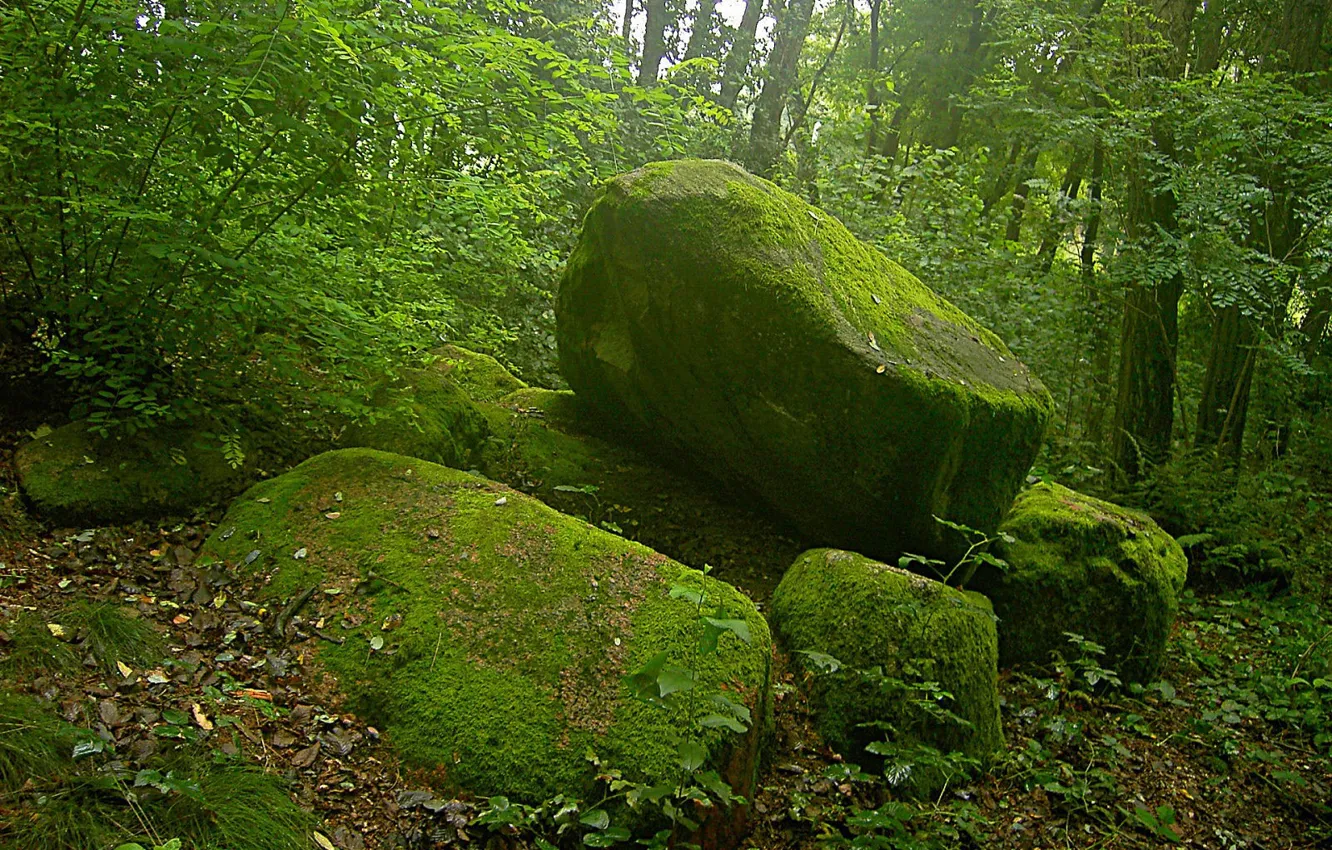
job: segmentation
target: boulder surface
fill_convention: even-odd
[[[789,569],[774,594],[771,605],[772,624],[787,649],[799,653],[817,652],[838,660],[842,669],[813,676],[810,697],[817,727],[828,743],[854,761],[865,759],[865,746],[887,738],[896,745],[922,744],[984,760],[1003,747],[997,687],[997,641],[994,616],[985,597],[960,591],[928,578],[842,550],[818,549],[803,553]],[[921,693],[917,685],[933,681],[954,697],[943,706],[965,722],[949,721],[923,714],[913,700]],[[911,785],[926,794],[944,779],[935,771],[914,778]],[[864,679],[860,673],[876,667],[901,686],[887,688]],[[889,729],[863,724],[888,724]]]
[[[1178,612],[1178,597],[1187,575],[1187,559],[1178,543],[1147,515],[1075,492],[1058,484],[1042,483],[1022,493],[1000,528],[1015,541],[996,543],[995,553],[1008,563],[1007,573],[982,565],[970,585],[989,597],[999,618],[1000,662],[1005,666],[1022,663],[1049,663],[1051,651],[1077,654],[1066,633],[1071,632],[1102,645],[1107,652],[1098,662],[1117,671],[1125,681],[1149,682],[1160,669],[1168,634]]]
[[[702,741],[709,760],[741,795],[753,793],[760,752],[771,725],[771,644],[767,625],[749,600],[729,586],[486,479],[414,459],[361,448],[319,454],[282,476],[257,484],[235,502],[199,556],[241,565],[258,548],[247,569],[268,571],[274,604],[315,584],[344,608],[343,621],[361,625],[346,632],[343,646],[320,642],[312,662],[335,679],[350,708],[387,732],[404,758],[475,794],[501,794],[534,804],[561,793],[587,799],[596,785],[588,750],[633,781],[678,778],[676,733],[698,720],[632,698],[621,679],[663,651],[671,664],[695,670],[700,694],[723,691],[749,707],[753,721],[745,734],[712,730]],[[705,591],[707,612],[718,607],[748,624],[750,643],[724,633],[717,653],[696,656],[702,626],[697,605],[670,594],[673,584]]]
[[[1050,395],[999,339],[876,250],[856,239],[836,219],[735,165],[717,161],[658,162],[610,181],[589,212],[560,288],[556,309],[561,370],[577,395],[612,420],[623,420],[647,435],[647,441],[730,483],[755,491],[814,539],[887,559],[909,552],[941,557],[957,556],[963,541],[934,520],[935,516],[992,531],[1011,504],[1040,444],[1052,407]]]

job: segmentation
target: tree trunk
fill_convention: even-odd
[[[1149,466],[1163,462],[1169,456],[1174,423],[1175,365],[1178,337],[1178,308],[1183,289],[1183,274],[1177,271],[1168,278],[1137,282],[1126,287],[1121,335],[1119,382],[1112,439],[1114,461],[1130,480],[1136,480]],[[1126,235],[1140,245],[1160,233],[1178,234],[1177,199],[1144,150],[1129,165]],[[1154,0],[1154,10],[1170,46],[1159,71],[1166,79],[1178,79],[1186,68],[1192,21],[1198,0]],[[1155,157],[1175,160],[1174,140],[1168,124],[1158,118],[1151,131]]]
[[[1080,275],[1082,288],[1089,307],[1089,319],[1091,323],[1092,354],[1091,385],[1086,416],[1086,438],[1093,445],[1100,446],[1104,439],[1104,420],[1111,391],[1112,341],[1110,332],[1111,322],[1105,297],[1097,284],[1095,265],[1097,243],[1102,215],[1101,203],[1105,163],[1105,147],[1098,139],[1094,146],[1088,198],[1089,206],[1080,254]]]
[[[1253,321],[1233,305],[1217,311],[1214,320],[1214,330],[1199,404],[1194,446],[1203,450],[1214,449],[1220,457],[1230,461],[1237,461],[1242,450],[1256,350],[1256,331]]]
[[[868,64],[869,79],[867,85],[867,111],[871,120],[866,143],[866,157],[872,156],[877,152],[879,143],[879,131],[881,120],[881,102],[878,77],[880,70],[880,34],[879,30],[880,16],[883,0],[871,0]]]
[[[979,73],[984,55],[983,51],[986,19],[985,8],[979,1],[973,4],[966,45],[960,52],[961,59],[956,68],[957,79],[950,91],[952,95],[938,105],[947,115],[947,120],[933,144],[936,149],[945,150],[956,146],[960,137],[964,111],[958,101],[957,95],[964,94]]]
[[[1021,237],[1021,227],[1030,191],[1029,181],[1033,178],[1040,153],[1039,148],[1033,146],[1028,152],[1023,161],[1014,190],[1010,211],[1009,221],[1006,230],[1005,239],[1009,242],[1019,242]]]
[[[764,0],[747,0],[741,22],[725,62],[719,102],[728,109],[734,110],[740,92],[744,86],[746,74],[753,54],[758,26],[763,14]]]
[[[992,208],[1008,193],[1019,157],[1022,153],[1024,142],[1020,139],[1014,139],[1007,160],[1001,169],[993,187],[983,200],[982,217],[987,216]]]
[[[683,57],[684,61],[713,55],[714,40],[712,31],[716,14],[717,7],[720,0],[699,0],[700,4],[699,9],[694,18],[691,35]]]
[[[1049,216],[1037,255],[1037,265],[1042,274],[1048,274],[1052,267],[1057,250],[1067,228],[1067,203],[1076,199],[1081,190],[1083,170],[1087,161],[1086,154],[1078,153],[1066,169],[1059,196]]]
[[[660,64],[665,54],[666,48],[665,33],[670,17],[667,7],[667,0],[643,0],[646,11],[646,20],[642,58],[637,77],[637,85],[644,87],[649,86],[657,81]]]
[[[626,46],[626,51],[630,50],[632,34],[632,22],[635,9],[635,0],[625,0],[621,34]]]
[[[787,5],[778,18],[772,51],[769,57],[762,90],[756,102],[751,127],[748,153],[744,160],[750,172],[763,176],[770,176],[780,152],[781,120],[789,95],[797,81],[799,60],[813,14],[814,0],[788,0]]]

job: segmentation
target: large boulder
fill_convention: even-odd
[[[447,344],[431,351],[438,358],[432,365],[433,369],[465,391],[476,402],[493,402],[518,390],[526,388],[527,384],[512,374],[496,358],[451,344]]]
[[[817,728],[831,745],[855,760],[874,759],[864,748],[887,737],[895,745],[925,744],[946,752],[959,752],[984,762],[1003,746],[997,687],[997,642],[994,615],[983,596],[958,590],[928,578],[845,551],[818,548],[802,554],[790,568],[774,593],[770,614],[774,628],[788,651],[827,655],[841,663],[841,669],[816,675],[811,680],[811,700]],[[951,711],[962,723],[921,712],[917,699],[936,697],[920,686],[931,681],[953,698],[938,707]],[[927,792],[945,778],[932,769],[912,779],[915,790]],[[878,667],[894,686],[866,679],[861,672]]]
[[[534,804],[561,793],[588,799],[597,771],[585,756],[589,750],[631,780],[679,779],[678,737],[709,711],[707,694],[723,692],[749,708],[753,719],[746,733],[711,731],[701,739],[709,761],[741,795],[754,792],[762,742],[771,725],[771,645],[767,626],[751,602],[729,585],[563,514],[501,484],[419,460],[363,449],[322,453],[279,477],[257,484],[235,502],[199,556],[265,570],[273,604],[313,585],[343,593],[319,598],[344,600],[344,623],[358,623],[342,645],[318,642],[312,661],[333,678],[350,708],[389,733],[405,760],[476,794],[502,794]],[[683,706],[670,710],[634,699],[621,679],[662,652],[671,664],[696,670],[698,713]],[[726,632],[716,652],[699,656],[700,606],[671,594],[673,584],[705,591],[704,614],[720,608],[749,627],[749,644]]]
[[[1076,653],[1066,633],[1072,632],[1104,646],[1106,653],[1098,662],[1117,671],[1125,681],[1148,682],[1159,672],[1169,632],[1178,612],[1177,596],[1186,580],[1187,560],[1179,544],[1147,515],[1075,492],[1057,484],[1041,483],[1022,493],[1000,528],[1009,538],[996,544],[994,553],[1009,564],[1006,572],[983,564],[970,585],[990,597],[999,620],[1001,664],[1049,663],[1051,652]]]
[[[253,443],[242,444],[246,460],[233,468],[226,457],[220,434],[207,428],[173,425],[139,432],[131,436],[102,437],[85,422],[76,422],[51,430],[19,447],[14,456],[15,472],[24,496],[39,515],[57,524],[87,526],[147,519],[187,513],[202,505],[230,498],[254,480],[256,471]]]
[[[489,423],[466,390],[453,380],[449,370],[433,365],[429,368],[406,370],[392,382],[385,382],[372,393],[366,414],[360,421],[349,424],[337,442],[337,447],[370,448],[417,458],[461,469],[471,469],[478,463],[482,449],[490,435]]]
[[[1047,391],[996,337],[879,252],[854,238],[837,220],[774,185],[718,160],[655,163],[610,181],[590,210],[558,293],[557,309],[560,367],[574,392],[608,417],[635,424],[652,443],[727,481],[754,490],[815,539],[892,560],[905,551],[940,557],[957,556],[964,541],[935,521],[935,516],[992,531],[1012,502],[1039,447],[1053,405]]]
[[[744,589],[755,599],[766,599],[794,558],[806,548],[788,528],[753,499],[724,491],[715,481],[673,469],[625,443],[606,439],[608,429],[585,411],[572,393],[526,388],[505,397],[495,404],[479,404],[489,421],[491,435],[476,467],[487,476],[533,495],[564,513],[575,515],[694,567],[713,566],[717,576]]]

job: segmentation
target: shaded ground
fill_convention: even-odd
[[[1126,689],[1096,690],[1089,681],[1106,677],[1092,654],[1070,645],[1070,661],[1045,671],[1007,672],[1000,679],[1009,752],[982,780],[960,781],[932,802],[895,802],[891,787],[841,762],[815,735],[799,687],[803,669],[784,672],[779,686],[778,735],[770,768],[754,807],[750,847],[1012,848],[1189,846],[1203,848],[1332,848],[1332,668],[1332,629],[1322,611],[1294,600],[1253,596],[1192,598],[1172,638],[1163,683],[1135,694]],[[13,438],[0,438],[0,674],[9,689],[38,696],[50,710],[112,745],[89,759],[132,773],[179,749],[242,755],[275,775],[294,799],[322,821],[315,847],[539,846],[528,832],[506,828],[491,801],[457,799],[428,775],[404,769],[385,737],[341,711],[330,689],[308,673],[303,661],[321,641],[338,640],[339,624],[323,620],[321,594],[275,612],[248,602],[254,592],[224,570],[200,571],[192,558],[219,514],[161,527],[140,525],[94,530],[41,528],[18,513],[7,465]],[[80,602],[105,601],[162,637],[161,662],[132,663],[99,657],[85,628],[60,629]],[[0,799],[0,848],[19,820],[42,816],[32,784]],[[285,641],[274,624],[280,619],[295,625]],[[49,660],[62,652],[76,661],[64,669]]]

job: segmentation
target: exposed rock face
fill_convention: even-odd
[[[766,624],[750,601],[730,587],[645,548],[594,528],[500,484],[420,460],[354,448],[319,455],[283,475],[254,486],[235,502],[199,556],[241,564],[252,548],[263,552],[247,569],[269,571],[274,604],[312,585],[338,589],[349,620],[363,625],[346,633],[345,645],[320,644],[312,662],[336,678],[351,707],[388,732],[406,761],[441,771],[448,781],[477,794],[502,794],[535,803],[563,793],[585,799],[594,791],[596,770],[584,757],[589,749],[629,779],[653,781],[678,778],[676,733],[716,709],[700,699],[697,717],[634,700],[621,679],[663,651],[671,663],[696,670],[699,693],[725,692],[751,709],[752,721],[744,734],[713,730],[702,739],[708,760],[741,795],[753,793],[762,744],[771,728],[771,642]],[[696,655],[702,628],[695,603],[670,595],[673,584],[706,592],[705,613],[719,607],[748,626],[750,643],[726,632],[714,654]],[[401,624],[384,632],[385,621]]]
[[[1044,483],[1023,492],[1000,528],[1016,541],[997,544],[995,553],[1009,563],[1008,573],[982,566],[971,585],[991,598],[999,620],[1000,660],[1004,666],[1020,663],[1049,663],[1051,652],[1076,653],[1065,632],[1073,632],[1106,647],[1102,665],[1116,670],[1125,681],[1149,682],[1159,670],[1169,632],[1178,612],[1177,595],[1184,586],[1188,562],[1179,544],[1147,515],[1071,491],[1061,485]]]
[[[997,641],[994,618],[987,600],[979,594],[962,592],[927,578],[842,550],[818,549],[803,553],[787,572],[771,600],[771,622],[787,648],[795,652],[813,651],[834,657],[843,669],[813,676],[810,694],[818,729],[835,749],[864,764],[866,745],[888,738],[894,744],[924,743],[945,752],[959,752],[983,760],[1003,747],[997,688]],[[933,720],[912,703],[911,685],[932,680],[954,697],[946,707],[967,724]],[[885,676],[903,682],[908,689],[882,687],[865,681],[859,672],[880,666]],[[947,778],[933,770],[910,779],[915,791],[928,794]],[[887,724],[887,728],[866,727],[862,724]]]
[[[576,394],[608,417],[631,422],[656,446],[674,452],[722,480],[757,492],[814,539],[889,559],[907,551],[946,558],[957,554],[962,540],[935,522],[936,516],[992,531],[1010,505],[1038,448],[1053,405],[1048,393],[994,336],[893,262],[853,237],[839,222],[796,197],[725,162],[685,161],[652,164],[611,181],[590,211],[559,292],[557,311],[561,369]]]

